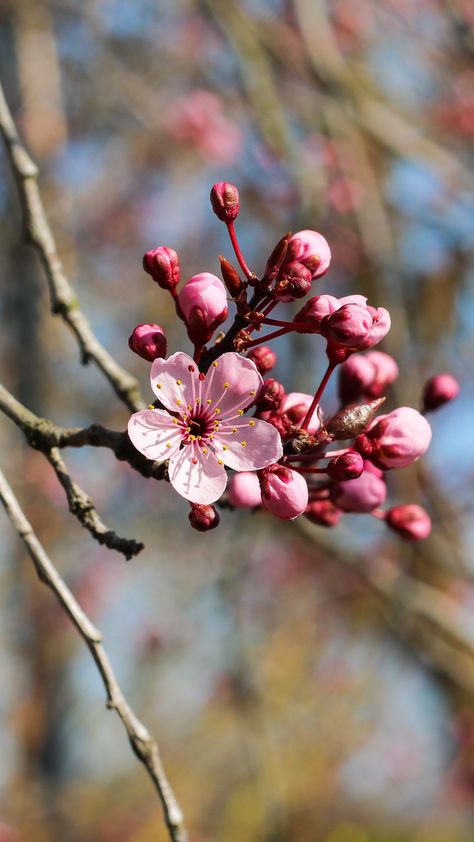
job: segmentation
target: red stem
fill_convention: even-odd
[[[234,226],[234,221],[226,223],[230,239],[236,256],[242,270],[247,279],[251,282],[254,282],[256,276],[249,268],[243,256],[236,234]]]
[[[336,366],[334,363],[329,363],[328,367],[317,390],[311,405],[301,425],[301,430],[307,430],[310,422],[317,407],[328,382]]]
[[[246,350],[251,347],[258,345],[276,338],[289,332],[290,332],[291,328],[283,328],[263,337],[260,337],[254,340],[253,340],[246,344],[245,349]]]
[[[200,345],[195,345],[193,358],[197,365],[199,364],[204,346]]]

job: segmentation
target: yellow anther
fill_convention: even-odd
[[[216,368],[218,367],[218,363],[217,361],[213,361],[212,365],[214,365],[212,366]]]
[[[176,402],[177,405],[180,406],[182,405],[182,401],[179,399],[177,399]]]
[[[148,407],[148,409],[155,409],[154,405],[153,404],[149,404]]]
[[[172,421],[174,424],[178,424],[178,419],[174,417],[173,416]]]
[[[215,410],[216,415],[217,414],[220,414],[221,412],[221,410],[218,406]]]
[[[189,437],[191,441],[195,441],[196,440],[196,436],[191,434]]]
[[[213,434],[210,434],[208,437],[209,440],[213,440]]]
[[[222,459],[219,459],[217,460],[219,465],[223,465],[224,464]]]
[[[224,450],[224,451],[229,449],[227,445],[223,445],[222,449]]]
[[[255,397],[256,392],[257,391],[253,390],[249,392],[249,395],[253,397],[254,395]]]
[[[212,399],[207,399],[207,401],[206,401],[209,406],[212,402]]]
[[[203,447],[202,449],[201,447],[201,451],[203,454],[207,453],[207,448]]]
[[[156,383],[155,386],[156,384],[156,388],[160,389],[162,388],[162,384]]]
[[[176,383],[178,386],[182,385],[182,382],[179,378],[178,380],[177,378]]]
[[[223,384],[223,387],[226,389],[230,387],[230,384],[226,382],[226,383]]]
[[[238,413],[240,416],[244,415],[244,410],[240,409],[239,411],[238,409]]]
[[[199,398],[197,398],[195,402],[197,406],[198,405],[201,403],[201,399]]]
[[[232,428],[231,432],[234,433],[238,432],[237,431],[237,427],[232,427]]]
[[[241,440],[241,445],[242,447],[246,447],[247,443],[244,439],[242,442]]]
[[[253,420],[249,420],[248,422],[249,426],[253,427],[254,425],[255,427],[255,421]]]
[[[171,443],[169,442],[167,443],[166,444],[166,448],[171,448]]]
[[[192,407],[189,403],[187,406],[187,410],[190,411],[192,411]]]

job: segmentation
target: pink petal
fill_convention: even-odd
[[[178,352],[166,359],[157,359],[153,362],[151,370],[151,387],[163,405],[172,412],[182,412],[189,405],[193,406],[199,393],[200,384],[198,367],[190,356],[182,352]]]
[[[203,404],[208,400],[212,400],[211,409],[217,405],[220,410],[220,419],[223,420],[226,415],[236,415],[238,409],[245,409],[253,403],[262,385],[263,381],[253,361],[233,352],[226,352],[211,365],[202,384],[202,392]]]
[[[238,471],[245,471],[261,469],[278,461],[284,453],[279,433],[273,425],[258,419],[243,420],[235,423],[236,432],[232,432],[232,426],[224,424],[215,435],[213,442],[217,456],[228,466]]]
[[[159,410],[143,410],[132,415],[128,424],[128,435],[135,448],[148,458],[152,460],[165,461],[178,451],[182,439],[182,435],[170,416],[167,412]]]
[[[219,499],[226,488],[227,480],[227,474],[224,467],[209,449],[203,454],[195,443],[185,446],[171,458],[169,465],[169,474],[170,482],[178,493],[191,502],[208,505]]]

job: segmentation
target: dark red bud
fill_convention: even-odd
[[[212,187],[210,195],[211,203],[214,212],[221,221],[228,223],[236,219],[240,210],[239,195],[237,187],[227,182],[218,182]]]
[[[423,410],[425,412],[433,411],[457,397],[460,390],[459,382],[449,373],[441,373],[430,378],[426,383],[423,390],[422,400]]]
[[[166,357],[167,349],[167,342],[166,337],[162,328],[155,323],[137,325],[129,338],[128,343],[131,350],[144,359],[151,362],[158,358]]]
[[[235,267],[223,256],[219,256],[222,277],[225,285],[231,297],[235,299],[246,288],[246,284],[242,281]]]
[[[264,380],[263,386],[256,403],[259,411],[273,411],[277,410],[285,396],[285,393],[283,385],[273,378]]]
[[[275,287],[275,296],[288,300],[303,298],[310,291],[312,280],[311,272],[301,263],[295,261],[285,265],[281,271]]]
[[[429,515],[421,506],[414,504],[406,504],[389,509],[385,515],[385,521],[388,527],[395,532],[401,537],[407,540],[423,540],[430,534],[431,528],[431,520]]]
[[[262,345],[254,348],[247,355],[255,364],[260,374],[264,375],[273,369],[277,361],[277,355],[270,347]]]
[[[321,500],[316,500],[308,504],[305,515],[311,522],[324,527],[332,527],[336,526],[342,516],[343,512],[339,509],[328,499]]]
[[[328,464],[327,469],[329,477],[333,480],[340,481],[355,479],[361,475],[364,469],[364,461],[360,453],[354,451],[350,451],[332,459]]]
[[[269,257],[265,268],[264,279],[268,284],[272,283],[277,276],[280,269],[285,259],[288,247],[289,238],[292,232],[288,232],[277,244]]]
[[[189,513],[189,520],[192,527],[198,531],[202,532],[206,532],[216,528],[220,522],[220,517],[214,506],[210,505],[191,504],[191,510]]]
[[[151,275],[154,281],[162,288],[170,290],[174,289],[179,282],[180,278],[180,271],[178,255],[173,249],[165,246],[161,246],[147,252],[143,258],[143,267],[146,272]]]

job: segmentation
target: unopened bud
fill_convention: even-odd
[[[327,467],[327,471],[330,478],[336,481],[342,481],[355,479],[361,475],[364,469],[364,462],[362,456],[357,451],[349,451],[330,460]]]
[[[305,515],[311,522],[324,527],[335,527],[344,513],[334,505],[330,499],[323,499],[321,500],[316,500],[309,503],[305,512]]]
[[[227,318],[228,313],[226,291],[222,281],[211,273],[200,273],[189,280],[180,291],[178,298],[179,305],[186,321],[189,338],[196,344],[203,344],[209,340],[217,327]]]
[[[341,440],[354,437],[364,432],[374,418],[375,414],[386,398],[380,398],[367,404],[356,404],[346,407],[331,418],[325,426],[326,430],[334,440]]]
[[[266,374],[273,369],[277,361],[277,355],[270,347],[261,345],[254,348],[248,353],[247,357],[253,361],[256,366],[259,373],[263,375]]]
[[[162,328],[155,323],[137,325],[129,338],[128,343],[131,350],[144,359],[151,362],[158,358],[166,357],[167,349],[167,342],[166,337]]]
[[[386,486],[384,480],[370,471],[364,470],[360,476],[354,479],[340,482],[334,482],[330,489],[331,499],[334,504],[345,512],[360,513],[367,513],[372,511],[384,503],[386,496]]]
[[[426,383],[423,390],[422,403],[424,412],[433,411],[454,399],[458,396],[460,389],[458,381],[449,373],[441,373],[430,378]]]
[[[263,278],[269,286],[277,276],[281,266],[285,259],[288,247],[288,242],[290,234],[289,232],[278,242],[268,259],[265,269]]]
[[[228,490],[228,500],[230,504],[236,508],[252,508],[261,505],[261,497],[260,484],[256,472],[242,471],[233,475],[229,481]]]
[[[302,264],[295,261],[286,265],[280,272],[275,288],[275,294],[278,299],[284,302],[289,302],[296,299],[303,298],[311,290],[311,272]]]
[[[277,517],[284,520],[292,520],[304,513],[308,502],[308,488],[304,477],[298,472],[279,464],[275,464],[259,472],[259,476],[262,495],[262,503],[265,508]]]
[[[421,506],[414,504],[406,504],[389,509],[385,515],[385,521],[388,527],[395,532],[401,537],[408,540],[423,540],[431,533],[431,520],[429,515]]]
[[[213,210],[217,217],[222,221],[228,223],[236,219],[240,210],[239,195],[237,187],[227,182],[221,182],[214,184],[211,190],[210,197]]]
[[[209,531],[217,527],[220,522],[220,516],[213,505],[191,504],[191,510],[188,515],[191,526],[198,531],[203,532]]]
[[[178,255],[173,249],[165,246],[161,246],[147,252],[143,258],[143,267],[146,272],[151,275],[154,281],[161,287],[169,290],[174,289],[179,282],[180,278],[180,271]]]
[[[219,256],[222,277],[226,287],[230,295],[235,300],[246,287],[246,285],[241,279],[235,267],[223,256]]]
[[[329,245],[323,236],[317,232],[310,230],[304,230],[296,233],[290,238],[287,259],[292,260],[297,260],[302,263],[310,270],[313,280],[319,277],[325,273],[329,267],[331,257],[331,253]]]
[[[368,335],[372,327],[372,317],[367,308],[358,304],[345,304],[323,320],[321,327],[321,331],[326,338],[346,347],[358,347]]]
[[[257,407],[260,412],[265,411],[271,411],[273,412],[278,409],[285,395],[285,393],[283,385],[273,378],[265,379],[257,400]]]

